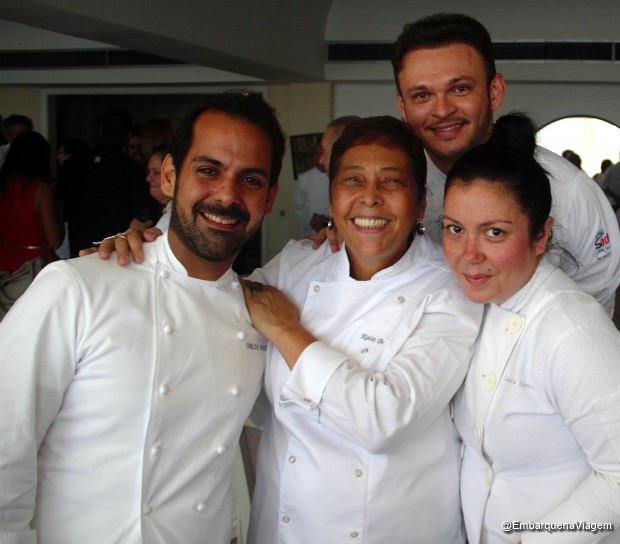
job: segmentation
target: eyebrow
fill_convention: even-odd
[[[388,172],[392,171],[401,172],[407,172],[407,169],[396,166],[383,166],[378,169],[382,172]],[[349,165],[343,166],[340,170],[344,171],[349,170],[359,170],[361,171],[366,169],[366,166],[360,165],[352,164],[354,165]]]
[[[493,219],[484,222],[476,226],[481,227],[486,227],[491,226],[498,223],[503,224],[508,224],[512,225],[514,222],[504,219]],[[443,215],[442,220],[452,221],[456,223],[462,223],[457,219],[453,218],[447,215]]]
[[[472,76],[460,75],[452,78],[448,81],[446,85],[451,86],[461,82],[471,82],[476,80]],[[425,83],[420,83],[422,84],[414,85],[408,88],[408,91],[425,90],[430,87]]]
[[[214,166],[221,167],[225,166],[223,162],[208,156],[202,155],[198,155],[193,157],[191,161],[192,164],[209,164]],[[241,174],[251,174],[260,175],[269,178],[269,173],[262,168],[258,167],[248,167],[241,170]]]

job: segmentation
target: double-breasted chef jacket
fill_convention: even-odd
[[[461,479],[462,502],[469,543],[569,543],[620,542],[620,533],[609,534],[606,530],[503,532],[502,522],[587,524],[612,523],[620,530],[620,334],[599,304],[561,271],[543,259],[529,283],[500,306],[493,304],[487,306],[480,338],[465,382],[455,399],[455,422],[465,445]]]
[[[46,267],[0,325],[0,543],[78,544],[95,543],[230,543],[232,526],[231,467],[239,433],[261,387],[267,342],[252,328],[236,274],[230,270],[214,282],[190,278],[170,250],[166,234],[145,248],[145,261],[124,269],[94,256],[56,263]]]
[[[423,237],[418,237],[398,263],[377,273],[370,281],[355,281],[350,276],[346,248],[333,255],[326,244],[315,252],[307,241],[289,243],[279,257],[252,277],[280,288],[300,308],[302,324],[319,340],[306,348],[291,371],[275,348],[269,347],[264,390],[271,407],[259,446],[257,474],[248,541],[259,544],[362,543],[366,544],[464,542],[458,488],[461,446],[451,420],[449,402],[464,378],[481,319],[482,308],[467,301],[443,261],[439,248]]]

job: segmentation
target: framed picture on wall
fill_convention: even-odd
[[[320,141],[323,133],[307,134],[290,136],[290,145],[294,177],[297,179],[299,175],[315,166],[316,151],[316,147]]]

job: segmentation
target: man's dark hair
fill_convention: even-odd
[[[208,111],[215,111],[223,113],[233,118],[244,120],[260,128],[269,139],[272,148],[271,159],[271,169],[269,181],[269,185],[273,186],[279,178],[285,149],[285,137],[276,115],[275,109],[265,102],[260,94],[243,91],[226,93],[219,95],[213,95],[203,102],[186,116],[181,123],[173,139],[171,153],[172,161],[177,172],[181,171],[185,159],[192,144],[195,123],[202,114]]]
[[[402,63],[406,54],[412,51],[420,49],[433,49],[457,43],[466,44],[476,49],[483,59],[487,76],[487,83],[490,84],[496,73],[495,61],[491,39],[487,29],[477,20],[464,14],[438,13],[407,24],[394,44],[392,63],[396,84],[398,88],[398,76],[403,67]]]

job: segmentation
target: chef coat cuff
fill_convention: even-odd
[[[317,410],[326,386],[333,374],[347,359],[345,355],[333,349],[323,342],[318,341],[309,345],[302,353],[281,390],[279,397],[280,404],[285,405],[291,401],[309,411]]]

